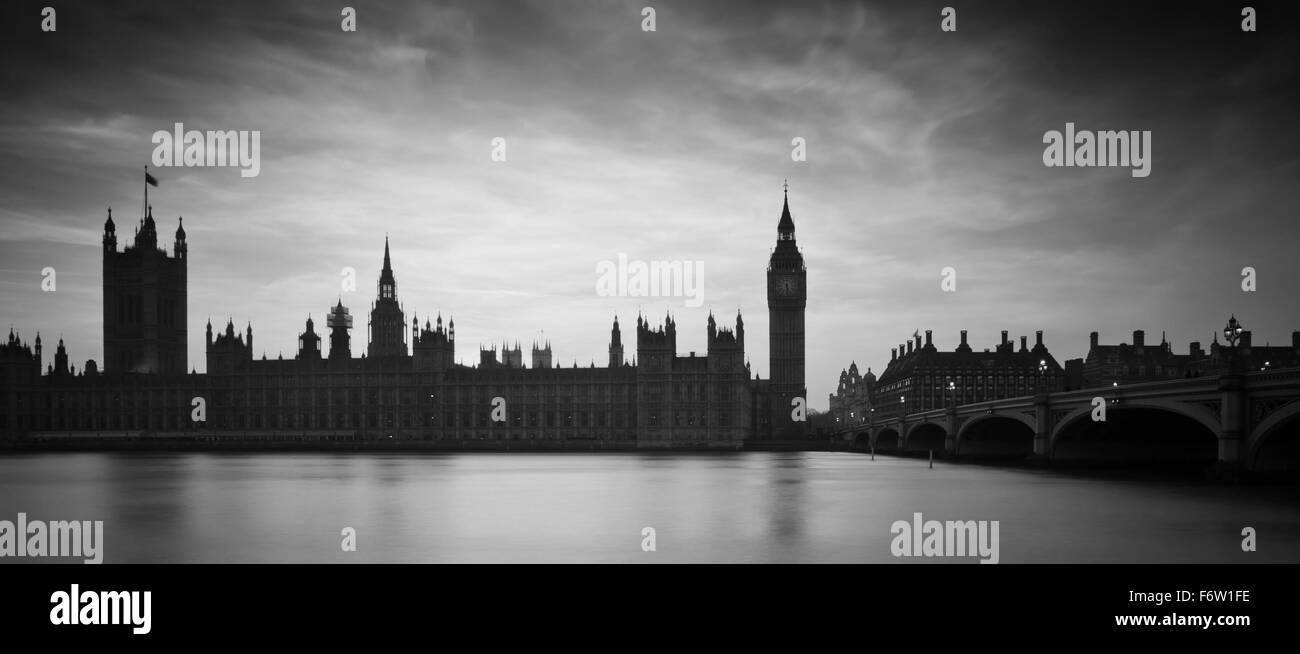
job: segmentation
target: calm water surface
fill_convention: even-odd
[[[370,454],[62,453],[0,456],[0,520],[15,521],[18,511],[39,520],[104,520],[105,562],[897,562],[890,552],[890,524],[920,511],[927,520],[999,520],[1001,562],[1300,562],[1300,489],[1293,486],[1233,486],[1178,481],[1099,478],[1067,473],[936,462],[932,471],[925,461],[843,453],[613,454],[528,453]],[[1241,553],[1241,529],[1255,527],[1260,550]],[[358,552],[341,552],[342,528],[356,529]],[[642,552],[642,528],[655,528],[657,552]]]

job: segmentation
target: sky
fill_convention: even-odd
[[[161,184],[148,195],[167,251],[181,215],[189,238],[189,367],[204,372],[204,326],[253,325],[257,355],[292,357],[307,315],[320,319],[340,297],[357,319],[351,349],[359,357],[387,234],[401,302],[409,315],[455,317],[459,360],[474,363],[479,343],[550,341],[560,365],[604,365],[611,321],[619,316],[630,358],[638,310],[657,324],[671,311],[678,326],[678,351],[704,353],[709,310],[726,326],[742,310],[753,373],[768,377],[765,265],[776,238],[784,182],[808,272],[806,375],[811,407],[821,409],[850,361],[880,373],[896,345],[930,328],[938,348],[952,349],[965,328],[975,349],[1039,330],[1058,361],[1085,355],[1091,330],[1105,343],[1128,342],[1136,328],[1184,353],[1192,339],[1206,344],[1234,312],[1259,343],[1286,344],[1300,325],[1297,201],[1297,30],[1294,9],[1257,4],[1257,32],[1242,32],[1241,3],[1200,5],[1195,10],[1128,3],[975,3],[956,5],[956,32],[940,30],[942,2],[358,2],[355,33],[341,30],[342,3],[57,2],[55,32],[41,32],[43,2],[6,4],[0,53],[0,318],[28,340],[40,331],[48,360],[61,336],[75,365],[102,358],[101,229],[111,206],[123,247],[142,213],[143,178],[159,129],[259,131],[260,173],[244,178],[235,167],[150,167]],[[1078,129],[1151,131],[1151,175],[1135,178],[1128,167],[1046,167],[1043,135],[1070,122]],[[703,303],[695,309],[682,297],[606,297],[596,293],[597,266],[622,254],[631,260],[692,262],[704,267]],[[344,267],[357,270],[357,291],[340,293]],[[1242,291],[1242,268],[1255,268],[1256,291]],[[655,8],[655,32],[642,31],[645,5]],[[41,290],[45,267],[56,269],[55,291]],[[956,291],[942,290],[943,268],[955,270]],[[506,139],[505,162],[491,159],[496,138]],[[806,142],[806,161],[791,157],[795,137]]]

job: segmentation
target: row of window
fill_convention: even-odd
[[[609,412],[596,413],[593,426],[592,414],[585,412],[560,416],[555,412],[546,412],[544,421],[540,420],[537,412],[516,416],[503,425],[491,422],[487,415],[447,414],[441,424],[437,415],[408,413],[393,415],[346,413],[325,414],[213,416],[207,423],[194,423],[187,416],[167,415],[12,416],[0,413],[0,429],[39,430],[183,430],[205,428],[228,429],[333,429],[441,427],[495,427],[502,426],[539,428],[576,427],[627,428],[630,424],[627,413]],[[674,416],[673,425],[708,427],[706,416],[680,413]],[[731,427],[731,416],[726,413],[718,416],[718,427]],[[658,414],[649,414],[647,424],[654,427],[661,426]]]

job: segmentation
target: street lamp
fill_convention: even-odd
[[[1228,344],[1228,348],[1226,356],[1228,365],[1228,371],[1232,373],[1237,371],[1239,363],[1237,359],[1237,346],[1241,338],[1243,331],[1242,325],[1238,321],[1233,313],[1223,331],[1226,340]]]
[[[1223,331],[1226,340],[1230,346],[1235,348],[1240,339],[1243,329],[1241,325],[1233,314],[1230,318]]]
[[[1039,381],[1039,390],[1041,392],[1046,390],[1045,379],[1047,368],[1047,364],[1045,359],[1041,359],[1038,365]]]

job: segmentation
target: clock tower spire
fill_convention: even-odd
[[[805,335],[804,318],[807,298],[806,267],[795,240],[795,228],[789,207],[787,182],[782,213],[778,223],[777,242],[767,269],[767,282],[769,317],[769,349],[771,397],[771,422],[773,438],[802,438],[806,433],[807,422],[796,423],[791,417],[793,398],[804,398],[806,411],[805,360]]]

